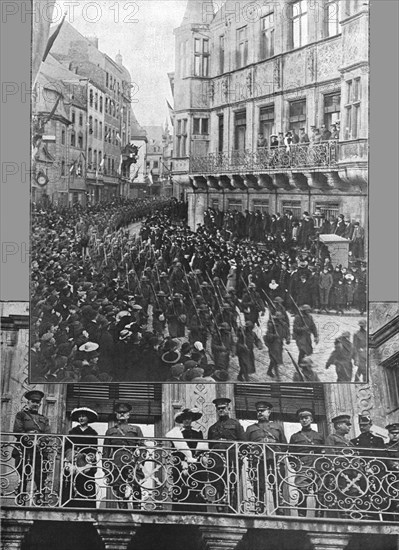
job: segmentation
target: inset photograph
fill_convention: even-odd
[[[99,20],[87,21],[88,2],[80,2],[72,18],[54,8],[52,25],[33,25],[32,78],[32,201],[31,246],[32,382],[171,382],[214,381],[251,383],[290,382],[354,382],[365,378],[363,360],[366,333],[368,253],[368,116],[369,74],[368,7],[365,3],[333,1],[310,6],[306,0],[289,3],[290,18],[282,6],[267,1],[248,17],[246,1],[237,1],[232,12],[226,3],[145,0],[138,3],[134,28],[124,19],[116,23],[114,10],[103,9]],[[159,32],[162,36],[162,48],[157,48]]]

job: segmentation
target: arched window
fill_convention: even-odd
[[[95,96],[94,108],[97,110],[98,110],[98,94],[96,91]]]
[[[93,155],[93,169],[96,169],[97,165],[97,150],[94,150]]]
[[[98,122],[96,118],[94,121],[94,138],[97,138],[98,136]]]
[[[99,139],[102,139],[102,123],[100,120],[99,125]]]
[[[83,126],[83,116],[80,112],[79,117],[79,126]]]
[[[90,114],[89,119],[89,134],[93,134],[93,118]]]

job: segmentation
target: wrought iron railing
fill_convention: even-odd
[[[249,150],[241,151],[210,153],[204,156],[190,156],[190,173],[207,175],[237,172],[246,173],[250,172],[283,170],[297,168],[330,168],[336,166],[338,159],[338,143],[334,140],[313,144],[300,144],[270,148],[259,148],[254,151]]]
[[[1,446],[1,498],[3,507],[91,508],[150,511],[243,515],[261,517],[290,516],[347,519],[366,521],[399,521],[399,458],[388,450],[348,448],[339,449],[290,446],[285,448],[272,444],[220,441],[199,441],[196,450],[191,451],[182,439],[129,439],[112,436],[112,441],[100,437],[91,441],[74,436],[27,434],[3,434]]]

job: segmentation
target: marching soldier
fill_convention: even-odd
[[[366,320],[361,319],[358,324],[360,328],[353,336],[353,345],[354,363],[357,367],[357,370],[355,378],[355,382],[363,381],[367,381],[367,333],[366,328],[367,324]]]
[[[299,313],[294,317],[293,333],[293,337],[296,341],[299,352],[298,363],[301,363],[303,357],[312,355],[313,351],[311,335],[313,335],[316,346],[319,340],[316,326],[310,313],[311,309],[308,304],[304,304],[299,309]]]
[[[187,311],[186,307],[183,302],[181,293],[174,293],[171,304],[167,307],[166,316],[168,327],[169,334],[171,338],[177,338],[185,336],[185,331],[187,319]]]
[[[265,305],[260,295],[256,290],[256,285],[253,283],[249,283],[247,289],[242,298],[241,305],[244,315],[246,321],[251,321],[255,325],[259,326],[259,313],[264,314],[265,310]]]
[[[290,338],[289,329],[286,323],[285,323],[283,314],[280,310],[270,314],[271,316],[267,325],[267,332],[264,336],[264,341],[268,348],[269,352],[270,361],[267,373],[270,377],[279,376],[278,367],[283,364],[283,344],[285,339],[287,346],[290,342]]]

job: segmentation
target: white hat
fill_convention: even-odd
[[[97,343],[91,342],[85,342],[87,343],[83,344],[79,347],[79,351],[89,353],[95,351],[99,348],[99,345]]]
[[[199,351],[203,351],[204,348],[202,343],[200,341],[196,341],[194,344],[194,348]]]

